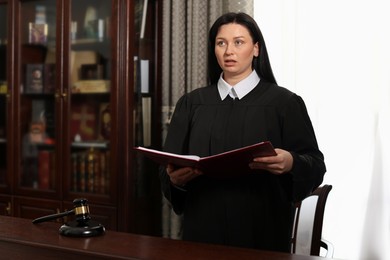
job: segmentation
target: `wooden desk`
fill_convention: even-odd
[[[102,236],[86,238],[73,238],[60,235],[58,231],[61,224],[50,222],[36,224],[32,224],[31,220],[18,218],[0,216],[0,259],[100,259],[168,259],[172,260],[181,259],[235,259],[246,260],[250,259],[307,260],[325,259],[320,257],[293,255],[281,253],[213,245],[174,240],[162,238],[108,231]]]

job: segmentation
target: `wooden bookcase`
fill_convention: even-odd
[[[0,214],[32,219],[38,217],[71,209],[73,199],[81,197],[88,199],[92,218],[101,222],[107,229],[160,236],[160,220],[161,196],[156,166],[145,165],[133,152],[132,147],[139,145],[159,147],[161,143],[160,108],[160,77],[161,11],[160,0],[0,0]],[[141,25],[146,27],[142,38],[140,33]],[[147,91],[139,91],[146,81]],[[147,8],[142,7],[147,2]]]

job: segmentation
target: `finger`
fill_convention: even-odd
[[[263,163],[275,163],[278,159],[278,157],[276,156],[267,156],[265,157],[257,157],[253,159],[254,162]]]
[[[268,164],[259,162],[251,162],[250,164],[249,162],[249,167],[252,169],[262,169],[267,170],[268,168]]]
[[[187,168],[182,168],[170,174],[170,178],[172,183],[179,186],[183,186],[188,183],[187,182],[191,180],[198,175],[194,169],[189,167],[185,167]]]
[[[175,168],[174,167],[172,164],[168,164],[166,167],[166,172],[169,174],[174,171]]]
[[[263,163],[253,162],[255,163],[250,163],[249,166],[251,169],[260,170],[265,170],[271,173],[275,174],[279,174],[283,173],[283,169],[281,168],[279,164],[271,164]]]

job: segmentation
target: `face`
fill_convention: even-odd
[[[220,27],[216,37],[215,48],[215,54],[218,62],[224,73],[224,78],[229,84],[236,83],[248,76],[252,71],[252,60],[259,55],[259,48],[258,43],[253,44],[253,40],[247,28],[242,25],[233,23],[223,25]]]

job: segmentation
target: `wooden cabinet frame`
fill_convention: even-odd
[[[69,54],[71,50],[70,26],[71,18],[71,1],[65,0],[54,0],[56,5],[56,97],[55,101],[56,135],[56,170],[59,174],[55,181],[55,189],[48,191],[36,191],[18,186],[18,175],[21,170],[21,150],[22,142],[20,133],[21,125],[21,101],[20,89],[16,86],[21,86],[23,77],[21,70],[22,64],[22,47],[21,29],[23,22],[20,18],[22,3],[29,0],[0,0],[0,4],[4,3],[8,6],[7,31],[8,42],[7,47],[7,63],[8,67],[7,76],[8,91],[7,96],[7,163],[7,185],[0,188],[2,202],[1,206],[12,204],[11,215],[31,218],[34,214],[24,214],[25,205],[32,205],[37,208],[42,207],[42,213],[53,212],[54,203],[60,212],[68,208],[75,196],[86,196],[103,221],[106,212],[106,220],[112,228],[119,231],[141,233],[155,235],[160,235],[160,219],[159,208],[160,190],[155,188],[152,197],[137,197],[136,191],[135,156],[132,149],[134,145],[133,134],[134,120],[133,116],[134,100],[133,86],[134,82],[134,66],[133,57],[142,51],[142,55],[151,60],[151,77],[153,105],[152,115],[153,121],[152,146],[159,148],[161,144],[161,100],[161,69],[159,65],[161,58],[161,20],[162,11],[161,0],[150,0],[148,8],[149,15],[147,22],[149,39],[145,41],[134,40],[134,16],[135,0],[112,0],[111,23],[111,82],[112,90],[110,100],[112,115],[112,136],[110,140],[110,151],[115,163],[111,165],[111,179],[109,196],[70,192],[69,175],[71,171],[69,145],[71,143],[69,131],[70,111],[70,103],[67,99],[72,95],[70,88]]]

